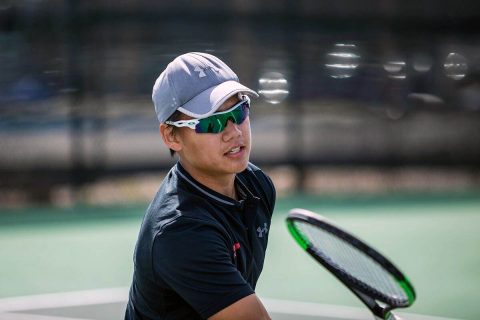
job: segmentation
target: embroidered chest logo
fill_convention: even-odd
[[[201,78],[206,77],[206,75],[205,70],[210,69],[218,73],[219,71],[220,70],[215,67],[209,66],[206,67],[196,66],[194,69],[195,72],[198,72],[198,77]]]
[[[258,232],[258,236],[259,238],[263,238],[265,234],[266,235],[267,234],[269,230],[268,229],[267,223],[264,223],[264,224],[263,228],[259,226],[256,230]]]

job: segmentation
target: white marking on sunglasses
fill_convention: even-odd
[[[166,121],[165,124],[174,125],[172,126],[181,127],[188,127],[195,130],[196,129],[196,125],[200,123],[200,120],[206,119],[217,116],[218,115],[229,113],[238,108],[239,107],[241,107],[243,103],[245,103],[249,104],[250,100],[248,96],[243,96],[243,100],[234,105],[233,107],[225,111],[215,113],[210,116],[205,118],[195,119],[186,120],[172,121]]]

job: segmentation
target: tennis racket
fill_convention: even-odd
[[[416,295],[413,287],[407,278],[386,258],[374,249],[356,237],[330,222],[325,218],[308,210],[300,209],[291,209],[286,220],[288,229],[298,244],[320,263],[332,273],[358,297],[372,312],[376,319],[389,320],[401,319],[390,311],[396,308],[404,308],[409,306],[414,302]]]

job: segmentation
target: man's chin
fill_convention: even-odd
[[[247,158],[238,168],[237,172],[235,173],[239,173],[242,172],[247,168],[249,163],[249,159]]]

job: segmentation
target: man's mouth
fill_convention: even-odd
[[[224,154],[235,154],[241,151],[243,147],[241,146],[237,146],[232,148],[227,152]]]

